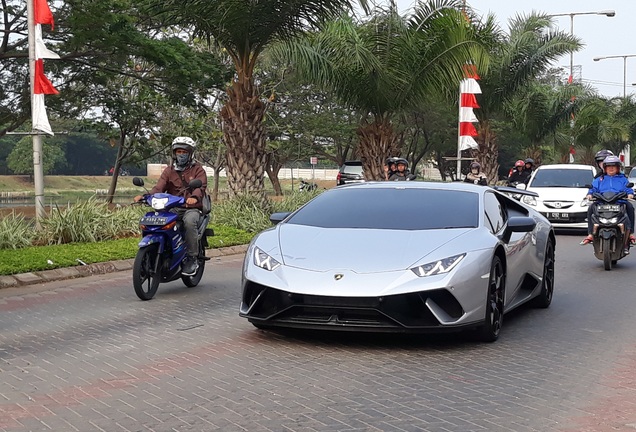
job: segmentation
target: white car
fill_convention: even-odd
[[[522,196],[522,202],[530,206],[545,216],[555,228],[566,228],[587,229],[587,213],[589,202],[586,198],[587,193],[593,181],[596,171],[594,167],[588,165],[570,164],[557,164],[553,165],[542,165],[533,172],[525,189],[538,193],[538,197]]]

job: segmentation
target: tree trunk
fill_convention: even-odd
[[[283,196],[282,188],[278,177],[282,164],[276,161],[275,155],[270,152],[267,156],[266,171],[274,190],[276,196]]]
[[[219,146],[215,163],[213,166],[214,174],[213,188],[212,195],[212,199],[214,202],[218,201],[219,189],[219,180],[220,172],[223,166],[222,161],[222,148],[223,147]]]
[[[362,161],[365,178],[368,181],[372,181],[385,180],[384,163],[388,157],[400,155],[399,142],[395,133],[389,116],[375,116],[374,120],[370,123],[366,122],[358,127],[357,132],[359,138],[358,153]]]
[[[108,192],[107,198],[106,200],[108,204],[112,204],[113,200],[116,190],[119,172],[121,167],[125,149],[124,149],[126,134],[124,131],[121,131],[117,154],[113,170],[111,181]]]
[[[266,138],[263,120],[266,109],[266,104],[260,100],[258,93],[254,87],[251,77],[240,77],[227,89],[228,100],[221,110],[221,114],[223,121],[223,129],[227,150],[227,173],[230,196],[235,196],[243,194],[254,194],[259,196],[264,203],[266,202],[264,179],[266,156],[265,150]]]
[[[495,184],[498,180],[498,171],[499,167],[498,160],[498,145],[496,139],[496,137],[491,128],[488,120],[483,120],[480,124],[480,131],[476,141],[479,143],[479,148],[474,151],[474,156],[479,163],[481,164],[482,170],[487,176],[489,184]]]

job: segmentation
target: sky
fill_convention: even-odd
[[[626,82],[626,95],[636,94],[636,86],[631,85],[636,82],[636,24],[634,18],[636,14],[636,0],[466,0],[468,4],[479,14],[484,15],[493,12],[503,30],[508,31],[508,19],[518,14],[528,14],[534,10],[551,14],[565,14],[585,12],[594,12],[612,10],[616,12],[614,18],[603,15],[574,15],[574,35],[580,39],[584,45],[582,49],[574,53],[573,62],[575,66],[580,65],[583,82],[592,85],[601,94],[608,97],[623,96],[623,82]],[[563,31],[570,32],[570,16],[554,17],[555,24]],[[396,0],[401,11],[406,11],[413,6],[413,0]],[[569,71],[570,57],[567,55],[558,60],[555,64]],[[624,62],[623,57],[594,61],[595,57],[613,56],[635,55]],[[624,63],[626,63],[626,79],[624,80]],[[377,5],[382,2],[376,0]]]

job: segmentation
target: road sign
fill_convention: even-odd
[[[310,164],[312,165],[316,165],[318,161],[318,158],[316,157],[311,157],[310,160]]]

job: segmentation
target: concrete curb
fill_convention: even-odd
[[[128,260],[111,261],[78,266],[12,275],[4,276],[0,276],[0,289],[5,288],[16,287],[76,278],[122,271],[127,271],[132,270],[134,259],[126,259]],[[244,254],[247,250],[247,245],[240,245],[230,247],[218,248],[206,250],[206,256],[212,258],[231,255]]]

